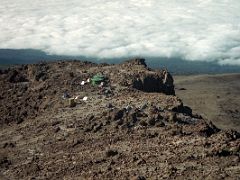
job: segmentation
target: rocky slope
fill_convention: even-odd
[[[233,179],[238,177],[240,169],[240,143],[239,134],[234,131],[224,131],[217,128],[211,123],[192,113],[191,109],[183,105],[182,101],[175,95],[173,80],[172,76],[165,70],[152,70],[147,67],[143,59],[136,59],[117,65],[97,64],[76,61],[68,62],[43,63],[35,65],[27,65],[6,70],[0,71],[0,104],[1,122],[0,141],[0,176],[6,179],[148,179],[215,179],[227,178]],[[85,81],[92,77],[97,74],[101,74],[106,78],[102,85],[93,85]],[[75,103],[62,97],[64,93],[75,98]],[[87,101],[83,101],[83,97],[88,97]],[[84,85],[80,84],[84,81]]]

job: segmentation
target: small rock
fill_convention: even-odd
[[[235,146],[233,147],[232,147],[229,149],[231,153],[235,155],[236,154],[240,154],[240,147],[239,146]]]
[[[168,115],[168,121],[171,122],[176,122],[177,120],[177,118],[176,113],[172,112],[171,111]]]
[[[101,122],[101,124],[94,126],[93,131],[93,132],[97,132],[98,131],[102,128],[103,124]]]
[[[170,134],[173,136],[182,135],[183,134],[182,129],[183,128],[175,127],[177,128],[172,128],[174,129],[170,130]]]
[[[157,127],[164,127],[165,125],[165,123],[161,121],[159,121],[156,126]]]
[[[121,120],[117,121],[117,125],[123,125],[124,121],[123,119],[119,119]]]
[[[146,127],[148,125],[146,121],[145,120],[141,120],[139,124],[142,126]]]
[[[114,106],[110,103],[109,103],[105,106],[108,108],[113,108]]]
[[[0,156],[0,168],[8,168],[9,165],[11,165],[11,161],[5,156]]]
[[[156,123],[156,121],[154,117],[150,117],[148,121],[148,123],[150,126],[154,126]]]
[[[106,120],[103,122],[103,126],[106,126],[111,124],[112,123],[108,120]]]
[[[74,139],[72,145],[72,147],[74,147],[84,142],[84,140],[82,139]]]
[[[207,123],[204,123],[199,132],[200,134],[200,135],[208,137],[212,136],[211,135],[220,131],[220,129],[219,129],[211,122]]]
[[[64,141],[66,139],[64,137],[59,135],[59,136],[56,137],[56,140],[59,141]]]
[[[94,115],[91,115],[88,119],[88,121],[90,121],[94,119]]]
[[[54,121],[54,123],[53,121],[51,125],[54,126],[55,126],[61,123],[61,121]]]
[[[117,150],[110,150],[112,149],[106,151],[106,156],[109,157],[115,156],[119,153],[118,152]]]
[[[136,176],[132,178],[130,179],[132,180],[145,180],[147,179],[143,176]]]
[[[128,112],[132,110],[132,107],[129,105],[128,104],[125,108],[126,112]]]
[[[84,132],[88,132],[92,131],[92,128],[90,127],[86,127],[84,131]]]
[[[24,120],[24,119],[19,117],[19,119],[18,117],[16,122],[17,124],[21,124]]]
[[[179,88],[179,90],[186,90],[186,88]]]
[[[65,138],[69,136],[69,133],[68,132],[64,132],[63,135]]]
[[[146,164],[146,161],[144,159],[140,159],[138,160],[137,160],[136,164],[139,165]]]
[[[55,127],[53,131],[55,132],[53,133],[56,133],[60,131],[60,127]]]
[[[15,147],[15,143],[14,145],[11,141],[10,143],[4,143],[3,148],[9,148],[7,147],[14,148]]]
[[[112,111],[111,111],[109,115],[109,116],[111,120],[117,120],[122,118],[124,114],[124,111],[122,110],[116,109]]]
[[[147,103],[145,103],[139,108],[140,110],[141,111],[142,111],[146,109],[147,107]]]
[[[148,138],[154,138],[158,136],[159,135],[156,131],[155,133],[150,133],[148,134]]]

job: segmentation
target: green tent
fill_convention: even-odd
[[[105,80],[105,77],[102,75],[96,74],[98,75],[93,76],[93,78],[91,78],[91,81],[92,85],[98,85]]]

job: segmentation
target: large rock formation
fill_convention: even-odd
[[[119,66],[120,69],[115,69],[116,73],[113,78],[118,80],[120,85],[137,89],[146,92],[158,92],[163,93],[169,95],[175,95],[173,79],[169,72],[166,70],[157,70],[149,69],[146,64],[144,59],[134,59],[130,61],[127,61]]]

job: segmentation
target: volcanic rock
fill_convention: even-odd
[[[176,179],[180,177],[187,180],[190,176],[193,179],[219,179],[220,175],[232,179],[237,179],[239,172],[239,154],[240,134],[234,131],[224,131],[219,129],[207,120],[198,115],[192,115],[191,107],[186,107],[182,101],[175,95],[173,79],[168,70],[153,70],[147,67],[144,59],[135,59],[116,65],[98,64],[76,61],[68,61],[34,64],[11,68],[0,73],[0,154],[0,174],[9,179],[58,179],[114,179],[128,179],[132,177],[139,179]],[[102,74],[105,78],[104,87],[87,81],[97,74]],[[69,99],[63,96],[66,91],[78,106],[69,106]],[[104,90],[109,90],[111,95],[106,95]],[[88,101],[83,101],[81,97],[88,97]],[[82,81],[87,82],[81,86]]]

